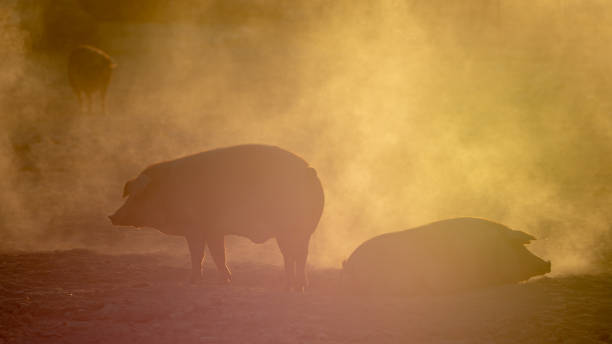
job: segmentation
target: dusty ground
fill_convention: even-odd
[[[215,269],[208,273],[204,285],[185,284],[188,273],[188,263],[184,258],[157,254],[110,255],[83,250],[0,254],[0,343],[328,343],[506,343],[612,343],[612,273],[539,279],[526,283],[455,295],[412,297],[362,297],[350,295],[340,289],[338,270],[315,270],[311,272],[311,289],[304,294],[286,293],[280,288],[282,276],[281,268],[271,265],[233,264],[234,282],[228,286],[215,283]]]

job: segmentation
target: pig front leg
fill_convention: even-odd
[[[202,279],[202,266],[204,258],[204,250],[206,243],[204,237],[202,233],[194,232],[190,232],[185,236],[189,248],[191,260],[191,273],[190,282],[195,284],[196,283],[200,283]]]
[[[212,234],[208,239],[208,246],[214,262],[220,274],[220,278],[221,282],[226,284],[231,282],[231,273],[226,263],[226,255],[224,241],[224,236],[221,234]]]

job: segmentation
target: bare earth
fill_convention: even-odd
[[[8,253],[0,255],[0,343],[362,343],[612,343],[612,274],[543,278],[517,285],[505,286],[456,295],[412,297],[366,296],[351,295],[340,288],[340,273],[336,270],[311,270],[311,289],[302,295],[281,290],[282,270],[277,266],[244,264],[233,266],[234,280],[230,286],[217,284],[214,269],[209,273],[202,285],[185,284],[188,274],[188,262],[182,257],[173,257],[160,254],[108,255],[82,250],[30,253]]]

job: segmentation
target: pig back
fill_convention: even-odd
[[[315,170],[299,157],[278,147],[259,145],[244,145],[213,150],[154,165],[142,172],[152,179],[150,188],[154,191],[148,194],[159,201],[159,210],[164,213],[165,223],[160,230],[180,234],[183,228],[198,227],[204,230],[246,236],[257,242],[265,241],[283,231],[293,230],[311,234],[317,226],[323,207],[323,191]]]

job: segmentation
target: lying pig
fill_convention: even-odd
[[[105,113],[105,101],[107,88],[109,84],[112,72],[116,65],[108,54],[97,48],[85,45],[74,48],[69,57],[68,66],[68,75],[71,87],[79,99],[79,103],[83,108],[82,94],[86,95],[87,109],[91,113],[92,102],[91,95],[96,92],[100,92],[102,113]]]
[[[307,283],[305,269],[310,237],[317,227],[324,205],[323,189],[315,171],[301,158],[277,147],[261,145],[241,145],[207,151],[175,160],[155,164],[147,168],[134,179],[126,183],[124,190],[125,204],[109,217],[114,225],[155,228],[167,234],[185,236],[190,250],[192,266],[192,282],[201,279],[201,267],[205,246],[209,247],[214,262],[226,281],[230,280],[230,271],[226,265],[224,236],[233,234],[246,237],[258,244],[275,237],[283,255],[288,289],[303,290]]]
[[[503,225],[479,218],[454,218],[436,222],[408,230],[380,235],[366,241],[358,247],[344,264],[343,273],[343,281],[346,287],[359,292],[374,293],[411,294],[449,292],[493,285],[518,282],[550,272],[551,265],[531,253],[523,246],[536,238],[523,232],[512,230]]]

